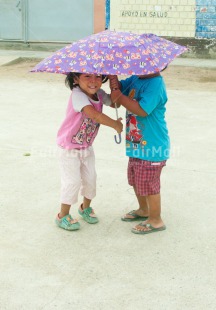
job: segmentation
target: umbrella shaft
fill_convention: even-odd
[[[118,110],[116,102],[115,105],[116,114],[117,120],[119,118],[118,115]]]

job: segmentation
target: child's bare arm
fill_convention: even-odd
[[[110,75],[108,76],[109,78],[110,90],[113,91],[119,89],[121,89],[121,85],[119,81],[118,80],[118,79],[117,75]],[[121,104],[111,101],[113,102],[111,106],[111,107],[115,107],[115,103],[118,109],[121,105]],[[112,101],[112,98],[111,99]]]
[[[147,114],[140,106],[138,102],[126,96],[121,93],[121,85],[119,81],[118,82],[118,77],[115,75],[110,75],[109,77],[111,93],[111,101],[115,103],[117,103],[118,106],[122,105],[129,111],[137,115],[145,117]]]
[[[112,128],[116,130],[118,132],[116,133],[121,133],[123,129],[123,125],[121,122],[122,118],[118,118],[118,120],[114,120],[108,116],[104,114],[97,111],[93,106],[87,105],[82,110],[88,117],[92,119],[96,122],[101,124]]]
[[[122,94],[122,92],[118,89],[114,89],[116,90],[111,91],[111,98],[112,102],[116,102],[120,105],[124,106],[127,110],[139,116],[145,117],[148,115],[140,106],[138,102],[138,101],[132,99]]]

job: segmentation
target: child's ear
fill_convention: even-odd
[[[79,85],[79,80],[77,76],[74,76],[74,80],[73,78],[74,82],[74,84]]]

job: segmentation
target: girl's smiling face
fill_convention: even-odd
[[[75,82],[79,85],[80,89],[88,96],[93,99],[97,99],[95,96],[95,95],[102,85],[102,75],[90,74],[80,74],[80,76],[75,78]]]

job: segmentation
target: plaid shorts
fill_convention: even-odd
[[[166,159],[165,161],[157,162],[147,161],[135,158],[129,158],[128,167],[128,184],[136,188],[136,193],[141,196],[155,195],[156,194],[160,193],[160,176],[162,169],[166,164]]]

